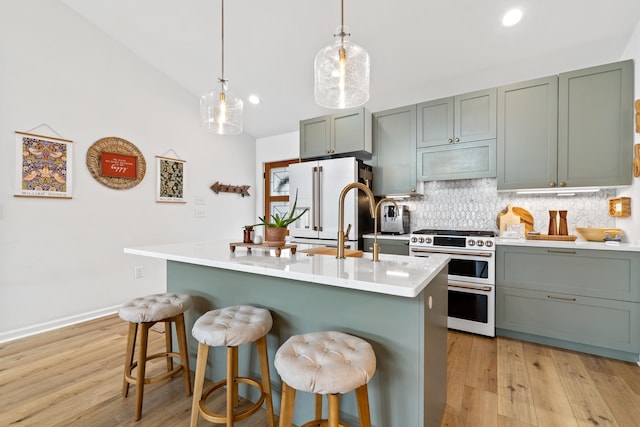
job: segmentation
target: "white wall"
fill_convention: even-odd
[[[292,132],[290,133],[256,139],[256,155],[255,172],[256,176],[255,199],[255,210],[260,217],[264,214],[264,181],[263,176],[265,163],[299,158],[299,132]],[[259,226],[256,230],[256,234],[263,235],[263,231]],[[257,219],[252,222],[257,222]]]
[[[630,197],[632,205],[631,208],[631,216],[627,218],[620,218],[616,220],[616,225],[625,231],[630,241],[636,243],[640,243],[640,221],[637,220],[640,215],[640,178],[633,178],[633,185],[618,192],[618,196]],[[635,62],[634,73],[635,71],[634,99],[640,99],[640,22],[639,22],[624,52],[623,58],[633,58]],[[640,143],[640,134],[634,132],[634,144]],[[633,151],[629,154],[633,156]]]
[[[255,199],[228,193],[214,194],[208,187],[217,180],[229,184],[256,186],[254,140],[246,136],[220,137],[206,133],[199,125],[198,100],[61,4],[45,0],[3,0],[0,4],[0,341],[113,311],[116,306],[133,297],[165,290],[165,267],[163,262],[123,254],[123,248],[129,246],[218,238],[230,241],[240,239],[243,225],[255,219]],[[14,131],[27,131],[44,123],[74,143],[73,198],[69,200],[14,197],[15,146]],[[145,179],[131,190],[110,189],[95,181],[86,168],[86,151],[94,141],[107,136],[121,137],[135,144],[145,156],[147,167]],[[186,205],[155,203],[155,156],[165,154],[170,148],[187,161]],[[144,266],[144,278],[134,280],[134,266]],[[195,209],[205,209],[207,218],[195,218]],[[33,132],[55,136],[48,129],[40,127]],[[196,196],[204,199],[205,205],[194,205]]]

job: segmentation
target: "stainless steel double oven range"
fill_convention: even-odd
[[[463,230],[443,230],[425,229],[412,232],[410,238],[410,255],[416,257],[426,257],[434,253],[442,253],[450,255],[448,278],[448,328],[494,337],[495,333],[495,232],[491,231]]]

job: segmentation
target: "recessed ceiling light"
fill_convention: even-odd
[[[255,105],[260,104],[261,100],[260,99],[257,95],[250,95],[248,98],[248,100],[250,103]]]
[[[522,18],[523,12],[519,9],[512,9],[508,11],[507,11],[503,17],[502,22],[503,25],[507,27],[513,26],[517,24]]]

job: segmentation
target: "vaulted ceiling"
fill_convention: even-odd
[[[352,35],[351,40],[367,49],[371,57],[371,98],[365,107],[375,111],[440,97],[618,60],[640,19],[640,0],[345,0],[345,22]],[[263,101],[257,106],[245,102],[245,132],[257,138],[298,130],[298,120],[328,113],[313,100],[313,64],[316,53],[332,41],[334,31],[340,22],[340,0],[226,0],[225,5],[225,77],[229,79],[231,92],[245,99],[253,92]],[[216,86],[220,71],[220,0],[60,0],[194,95],[194,105],[198,104],[200,95]],[[525,16],[519,25],[509,28],[500,25],[502,14],[514,5],[522,8]]]

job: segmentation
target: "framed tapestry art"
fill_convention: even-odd
[[[156,202],[181,203],[186,203],[184,192],[185,186],[185,160],[176,159],[160,156],[156,156],[157,168],[157,183]]]
[[[16,149],[16,164],[15,197],[23,197],[72,198],[72,141],[64,139],[38,135],[15,131]]]

